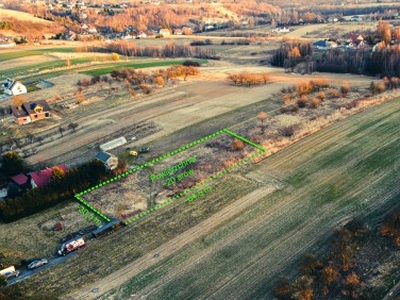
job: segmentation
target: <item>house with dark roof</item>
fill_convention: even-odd
[[[12,106],[11,108],[14,119],[15,122],[20,125],[51,117],[50,108],[45,100],[38,101],[30,102],[23,103],[20,107]]]
[[[312,47],[319,50],[327,50],[332,48],[331,42],[330,44],[328,41],[324,40],[320,40],[312,44]]]
[[[118,164],[118,158],[114,155],[110,153],[103,151],[102,151],[98,153],[95,158],[98,159],[103,162],[103,163],[108,170],[113,170],[117,168]]]
[[[5,82],[2,85],[3,90],[4,88],[4,93],[11,96],[14,95],[26,94],[27,92],[27,88],[21,82],[13,80],[9,78],[7,78]]]
[[[32,188],[41,187],[45,186],[45,185],[49,184],[52,176],[54,167],[50,168],[48,168],[35,172],[29,174],[31,178],[31,184]],[[67,167],[63,164],[58,166],[56,166],[60,168],[65,172],[67,172]]]

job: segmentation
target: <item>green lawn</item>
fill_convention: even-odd
[[[112,65],[108,65],[107,67],[102,67],[90,70],[80,72],[92,76],[97,75],[103,75],[111,73],[114,70],[119,70],[129,68],[135,68],[139,69],[142,68],[159,67],[175,65],[182,64],[186,59],[184,60],[169,60],[149,62],[138,62],[116,63]],[[196,60],[203,64],[203,63],[207,63],[207,60]]]
[[[25,50],[20,50],[20,51],[0,53],[0,62],[3,62],[8,60],[20,58],[29,56],[40,55],[48,53],[59,52],[65,53],[74,52],[75,48],[71,47],[67,47],[63,48],[61,47],[59,48],[49,48],[45,49]]]
[[[52,61],[21,67],[12,68],[5,70],[1,72],[0,79],[5,78],[17,78],[21,76],[26,77],[31,73],[37,73],[44,70],[62,67],[66,66],[66,60],[55,60],[57,61]],[[79,64],[93,61],[93,58],[85,57],[83,58],[76,58],[70,60],[72,66]]]

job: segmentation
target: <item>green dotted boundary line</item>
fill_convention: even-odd
[[[170,198],[166,201],[156,205],[150,209],[143,212],[137,215],[133,218],[124,223],[128,225],[133,222],[138,220],[150,213],[158,209],[159,209],[175,200],[183,196],[192,192],[199,187],[204,185],[217,178],[222,177],[226,173],[242,165],[258,156],[262,155],[265,152],[259,151],[250,156],[243,159],[239,161],[227,168],[213,175],[199,183],[191,187],[186,189],[180,193]],[[192,202],[193,200],[189,201],[185,200],[184,202]]]
[[[103,214],[98,210],[94,207],[92,206],[81,198],[79,196],[75,195],[75,198],[83,205],[95,213],[106,221],[109,222],[112,220]]]
[[[266,152],[266,149],[260,145],[253,142],[233,132],[226,128],[222,130],[223,131],[235,137],[252,146],[262,151],[262,152]]]
[[[98,184],[75,195],[75,198],[85,206],[94,212],[105,220],[110,221],[110,219],[94,207],[89,204],[84,200],[80,197],[102,187],[113,182],[129,175],[133,173],[141,170],[153,164],[163,160],[195,146],[198,144],[210,139],[220,134],[225,132],[224,130],[220,130],[195,141],[187,144],[177,149],[156,158],[151,161],[134,168],[109,179]]]
[[[196,188],[205,184],[216,178],[221,177],[226,173],[238,167],[260,155],[266,151],[265,148],[225,128],[212,134],[206,136],[193,142],[187,144],[179,148],[154,159],[150,162],[145,163],[141,165],[116,176],[100,183],[75,195],[75,198],[82,204],[108,222],[112,221],[97,209],[81,198],[84,195],[104,186],[129,175],[133,173],[141,170],[151,165],[195,146],[222,133],[226,133],[233,136],[254,147],[262,151],[254,154],[213,175],[192,187],[186,189],[180,193],[170,198],[166,201],[158,204],[147,210],[137,215],[123,224],[128,225],[133,222],[162,207],[192,191]]]

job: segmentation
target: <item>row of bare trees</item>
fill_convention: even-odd
[[[150,73],[142,70],[138,70],[131,68],[119,70],[114,70],[110,73],[110,77],[107,75],[100,76],[96,75],[91,78],[85,78],[77,82],[78,88],[76,94],[76,101],[79,105],[85,101],[85,92],[83,88],[87,88],[92,85],[101,84],[108,82],[111,89],[112,80],[123,82],[129,93],[134,98],[137,94],[137,90],[141,90],[145,94],[150,94],[154,89],[154,87],[163,87],[168,81],[180,78],[187,80],[188,76],[195,76],[200,73],[199,68],[195,66],[199,64],[195,61],[186,61],[184,65],[174,65],[168,68],[155,70]]]
[[[265,72],[261,73],[254,73],[240,72],[242,73],[238,73],[230,74],[227,78],[227,80],[238,86],[250,86],[257,85],[266,84],[270,82],[271,78],[269,74]]]
[[[108,44],[105,48],[90,49],[99,52],[112,52],[117,53],[121,55],[127,56],[146,57],[193,57],[211,59],[219,59],[214,49],[206,49],[199,47],[195,47],[188,45],[180,45],[173,42],[168,43],[163,46],[150,46],[142,47],[138,46],[133,43],[128,43],[125,41],[120,41]]]

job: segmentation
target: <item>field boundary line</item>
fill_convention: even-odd
[[[240,160],[228,167],[214,174],[191,187],[187,188],[178,194],[171,197],[166,201],[159,203],[151,208],[144,211],[128,220],[123,222],[126,225],[138,220],[156,210],[187,194],[217,178],[221,177],[228,172],[263,154],[266,150],[265,148],[226,128],[215,132],[196,140],[158,157],[152,160],[106,180],[79,193],[74,196],[79,202],[107,222],[111,222],[111,219],[96,208],[83,199],[82,196],[116,181],[138,171],[151,166],[169,157],[173,156],[221,134],[225,133],[231,136],[239,139],[249,145],[259,150],[253,154]],[[193,197],[190,201],[188,197],[184,202],[189,202],[193,201]]]

